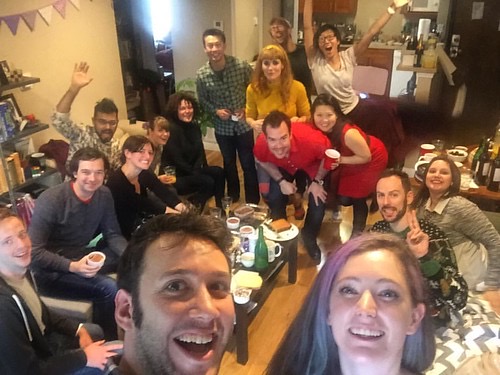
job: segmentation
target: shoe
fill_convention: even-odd
[[[314,262],[315,265],[319,265],[321,261],[321,251],[316,242],[316,240],[309,241],[303,235],[301,236],[303,244],[309,255]]]
[[[333,211],[332,213],[332,217],[333,221],[342,221],[342,214],[340,210],[338,211]]]
[[[299,207],[295,207],[294,218],[297,220],[303,220],[305,216],[305,210],[303,206],[301,204]]]
[[[324,265],[326,261],[326,256],[322,251],[321,254],[320,262],[316,267],[318,272],[321,271],[321,270]]]

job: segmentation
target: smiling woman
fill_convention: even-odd
[[[307,298],[274,356],[267,370],[267,374],[317,374],[362,373],[391,375],[423,372],[432,362],[435,352],[432,323],[425,304],[425,285],[416,259],[403,241],[391,235],[366,234],[346,243],[328,258],[311,289]],[[304,332],[310,333],[304,338]]]

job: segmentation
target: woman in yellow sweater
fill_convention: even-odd
[[[310,105],[305,88],[302,83],[293,79],[291,68],[287,55],[283,48],[277,45],[268,45],[262,49],[258,57],[251,82],[247,88],[246,95],[246,121],[257,133],[261,132],[262,123],[265,116],[273,110],[278,110],[285,113],[290,117],[292,122],[304,122],[308,120],[310,116]]]

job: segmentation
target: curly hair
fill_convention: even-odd
[[[281,46],[275,45],[268,45],[261,50],[258,56],[250,85],[257,92],[265,95],[271,92],[268,81],[264,74],[262,67],[263,60],[268,60],[279,59],[283,67],[280,77],[280,95],[283,103],[286,109],[290,94],[293,80],[293,76],[290,63],[286,52]]]

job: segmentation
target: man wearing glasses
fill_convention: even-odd
[[[292,27],[288,20],[282,17],[274,17],[270,22],[269,33],[274,42],[279,45],[287,52],[294,78],[305,86],[309,101],[314,90],[314,84],[312,78],[311,72],[308,65],[304,46],[301,44],[299,45],[294,42],[292,38]]]
[[[98,102],[94,108],[94,114],[92,118],[93,126],[74,123],[70,118],[71,105],[82,88],[88,85],[92,80],[88,74],[89,66],[85,61],[75,64],[70,86],[57,105],[56,110],[52,117],[52,124],[56,130],[69,140],[70,146],[66,166],[68,166],[71,159],[76,151],[84,147],[91,147],[97,149],[105,154],[108,158],[112,169],[118,169],[121,164],[119,159],[120,153],[119,141],[113,138],[115,132],[118,124],[118,110],[116,105],[111,99],[105,98]]]

